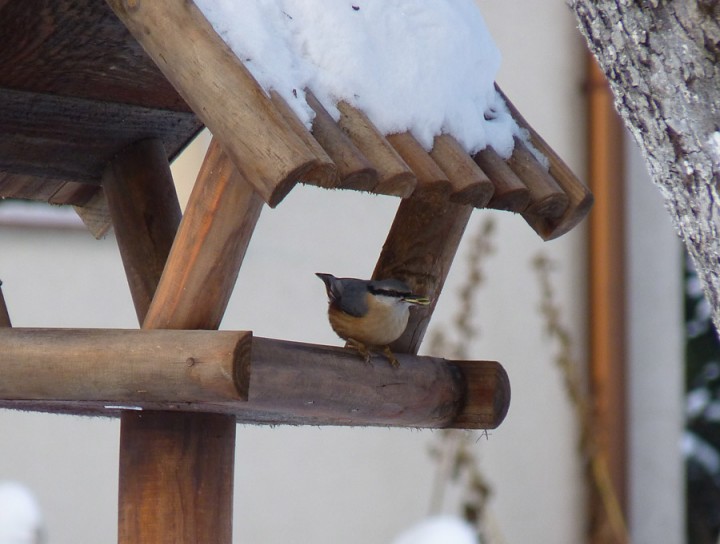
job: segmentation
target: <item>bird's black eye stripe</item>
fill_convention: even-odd
[[[394,290],[389,289],[377,288],[370,286],[368,286],[368,290],[374,295],[381,295],[400,298],[407,296],[411,294],[410,291],[406,292]]]

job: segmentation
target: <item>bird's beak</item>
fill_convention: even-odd
[[[404,301],[414,304],[423,305],[429,305],[431,301],[426,297],[411,294],[403,297]]]

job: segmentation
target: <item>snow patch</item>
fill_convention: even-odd
[[[410,131],[427,150],[431,149],[434,137],[442,133],[452,134],[470,154],[491,145],[505,159],[513,150],[513,136],[523,137],[493,85],[500,65],[500,54],[473,0],[245,0],[196,0],[196,4],[211,24],[266,91],[274,90],[284,98],[305,125],[310,128],[314,113],[306,103],[304,89],[310,89],[336,120],[340,117],[335,104],[345,101],[363,111],[383,134]]]
[[[31,492],[23,485],[13,482],[0,482],[0,544],[34,544],[38,542],[42,524],[42,517],[36,501]]]
[[[453,516],[438,516],[428,518],[424,520],[407,530],[394,540],[393,544],[478,544],[478,538],[472,526],[463,520]]]

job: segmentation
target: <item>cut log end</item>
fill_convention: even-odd
[[[481,364],[471,361],[457,361],[452,364],[458,371],[461,376],[465,389],[464,403],[457,416],[448,427],[453,428],[476,428],[493,429],[498,427],[506,417],[509,408],[511,393],[509,378],[505,370],[498,362],[485,362]]]

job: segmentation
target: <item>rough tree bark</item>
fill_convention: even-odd
[[[706,297],[712,306],[714,322],[720,331],[720,196],[718,190],[720,175],[720,43],[720,1],[710,0],[571,0],[571,4],[590,47],[610,81],[618,110],[642,149],[654,182],[660,188],[677,230],[694,262],[704,284]]]

